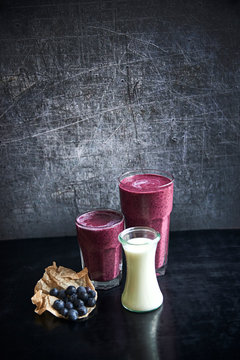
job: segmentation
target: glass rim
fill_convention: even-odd
[[[158,186],[158,188],[162,188],[168,186],[173,183],[174,183],[174,176],[170,172],[159,169],[155,169],[143,168],[141,169],[130,170],[125,172],[124,172],[119,176],[118,177],[118,183],[120,184],[122,180],[128,177],[136,175],[145,175],[143,174],[152,175],[160,175],[164,176],[170,180],[168,183],[161,185]]]
[[[123,213],[120,211],[115,209],[109,208],[93,208],[93,209],[85,211],[79,214],[75,219],[75,225],[82,228],[91,230],[91,229],[95,230],[96,229],[105,229],[114,227],[118,225],[123,222],[124,222],[125,219]],[[120,220],[115,223],[111,225],[92,226],[90,226],[84,225],[78,222],[79,217],[80,217],[83,215],[88,214],[94,212],[111,212],[120,215]]]
[[[119,233],[118,238],[120,243],[123,245],[139,246],[146,245],[151,245],[159,242],[159,241],[161,237],[160,233],[154,229],[150,227],[144,226],[134,226],[136,227],[132,227],[124,229],[123,231]],[[132,233],[136,231],[142,231],[140,230],[145,230],[145,231],[153,233],[155,235],[155,239],[145,238],[151,240],[151,242],[147,242],[143,244],[144,243],[139,244],[129,243],[129,241],[130,239],[127,240],[123,239],[123,236],[129,233]]]

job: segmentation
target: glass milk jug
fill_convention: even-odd
[[[123,247],[126,258],[127,267],[125,287],[121,299],[122,305],[128,310],[135,312],[145,312],[154,310],[160,307],[163,301],[163,297],[157,279],[155,269],[155,256],[157,245],[160,239],[160,234],[152,228],[139,226],[140,227],[135,227],[127,228],[119,234],[119,240]]]

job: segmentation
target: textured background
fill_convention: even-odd
[[[143,167],[164,169],[173,173],[176,178],[171,230],[229,228],[240,228],[240,122],[239,118],[240,82],[240,14],[238,1],[191,0],[137,1],[73,1],[26,0],[22,1],[7,1],[1,6],[0,53],[1,76],[0,135],[0,239],[32,237],[75,235],[74,221],[77,214],[90,208],[99,207],[120,208],[117,178],[123,171]]]

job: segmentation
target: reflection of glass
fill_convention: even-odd
[[[155,269],[155,258],[156,248],[160,238],[160,234],[153,229],[146,227],[133,227],[126,229],[119,234],[119,240],[123,247],[126,257],[127,269],[125,286],[121,297],[122,305],[128,310],[136,312],[143,312],[155,310],[163,303],[163,297],[158,284]]]
[[[139,360],[163,360],[161,359],[175,360],[182,358],[181,353],[181,349],[179,346],[179,335],[176,331],[176,320],[173,309],[175,295],[172,297],[168,287],[169,283],[167,277],[161,278],[161,287],[164,298],[164,303],[160,308],[152,312],[140,313],[134,313],[129,311],[123,310],[123,314],[125,322],[125,330],[127,339],[128,339],[125,359],[132,360],[138,359]]]
[[[118,241],[118,235],[124,228],[124,219],[122,214],[117,211],[109,209],[96,209],[85,213],[77,217],[76,222],[77,234],[80,251],[82,266],[86,266],[88,269],[90,277],[97,289],[109,289],[120,284],[122,273],[122,256],[121,247]]]
[[[140,226],[144,226],[153,228],[161,234],[161,239],[158,244],[156,253],[155,264],[157,275],[164,275],[167,267],[170,219],[170,214],[172,210],[173,200],[173,187],[174,179],[172,175],[158,170],[143,169],[141,170],[130,171],[123,174],[119,177],[119,186],[121,209],[124,215],[126,223],[126,227]]]
[[[133,360],[137,359],[142,360],[160,360],[160,345],[158,342],[158,336],[157,338],[158,329],[163,308],[163,306],[153,312],[138,314],[127,311],[124,312],[124,318],[126,319],[127,327],[129,331],[128,339],[133,339],[128,342],[127,357],[125,357],[129,360]]]

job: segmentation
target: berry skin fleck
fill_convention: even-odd
[[[91,307],[95,306],[96,302],[95,298],[88,298],[86,302],[85,301],[85,306],[90,307]]]
[[[84,292],[79,292],[78,294],[78,298],[85,302],[88,298],[88,295],[86,291]]]
[[[57,297],[58,297],[59,290],[56,288],[52,288],[49,293],[50,293],[50,295]]]
[[[65,291],[67,295],[71,295],[76,293],[77,290],[76,290],[75,286],[70,286],[72,285],[68,286],[66,290]]]
[[[60,299],[56,300],[55,300],[53,304],[53,308],[57,310],[58,311],[62,309],[62,307],[63,309],[65,305],[63,300],[58,300]]]
[[[84,303],[81,299],[77,299],[75,300],[74,301],[74,305],[76,308],[85,304]]]
[[[64,289],[60,289],[62,290],[59,290],[58,295],[59,298],[63,300],[66,300],[67,298],[67,296]]]
[[[87,311],[86,307],[84,306],[82,306],[78,308],[77,309],[79,316],[83,316],[86,315]]]
[[[73,309],[73,307],[74,307],[72,302],[68,301],[65,303],[65,307],[69,310],[69,309]]]
[[[86,288],[83,286],[79,286],[77,289],[77,294],[84,292],[86,292]]]
[[[88,297],[91,298],[95,298],[96,294],[97,293],[93,290],[92,289],[88,290],[87,294],[88,292]]]
[[[77,320],[79,315],[78,316],[78,311],[75,309],[70,309],[68,312],[68,319],[74,321],[76,321]]]
[[[77,298],[77,294],[73,294],[69,296],[68,299],[69,301],[74,303],[74,302]]]
[[[60,308],[59,313],[65,317],[67,317],[69,310],[65,307],[61,309]]]

